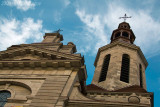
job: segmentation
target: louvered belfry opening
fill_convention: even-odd
[[[99,77],[99,82],[107,80],[106,79],[107,73],[110,60],[110,56],[112,55],[109,54],[105,56],[103,64],[101,71],[100,78]]]
[[[142,67],[140,63],[139,67],[140,79],[140,87],[143,87],[142,74]]]
[[[125,54],[123,54],[122,60],[121,73],[120,80],[124,82],[129,83],[129,72],[130,64],[130,60],[129,55]]]

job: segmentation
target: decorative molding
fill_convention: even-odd
[[[11,61],[0,61],[0,69],[4,69],[8,68],[6,69],[21,68],[27,68],[25,67],[30,68],[38,68],[36,67],[45,68],[50,67],[54,68],[63,67],[67,68],[76,67],[80,67],[82,66],[81,61],[77,60],[53,60],[55,61],[50,60],[38,61],[33,60],[33,61],[31,60],[27,61],[29,60],[24,61],[26,60],[14,61],[15,60]]]

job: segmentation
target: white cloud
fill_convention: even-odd
[[[65,6],[66,7],[71,3],[70,0],[65,0],[63,1]]]
[[[53,15],[54,20],[56,23],[60,23],[61,19],[61,12],[56,10]]]
[[[159,51],[160,39],[159,34],[160,36],[159,25],[160,27],[160,22],[156,21],[150,14],[150,10],[144,10],[142,9],[137,11],[132,9],[133,10],[128,9],[127,7],[121,6],[120,5],[115,7],[116,4],[110,4],[108,10],[107,14],[105,16],[107,26],[111,28],[112,30],[116,28],[116,27],[120,21],[119,21],[118,17],[124,15],[122,14],[127,13],[132,16],[132,18],[126,21],[130,23],[132,29],[135,34],[136,38],[135,43],[136,45],[140,46],[140,47],[147,57],[153,56],[153,55]]]
[[[102,46],[108,42],[107,37],[105,33],[105,25],[102,23],[104,23],[100,16],[100,15],[97,14],[97,15],[86,14],[85,11],[86,10],[77,10],[76,13],[79,17],[81,21],[85,24],[85,27],[84,27],[86,35],[85,36],[87,37],[84,37],[84,40],[88,42],[85,43],[88,43],[87,46],[82,47],[85,49],[81,50],[81,52],[85,53],[91,51],[92,49],[94,53],[96,53],[98,48],[101,46]],[[93,48],[90,47],[95,47]]]
[[[130,24],[132,29],[135,34],[136,38],[135,44],[141,47],[141,48],[144,53],[148,57],[152,56],[158,52],[160,52],[159,45],[160,47],[160,29],[159,31],[160,22],[156,21],[151,15],[150,16],[151,10],[143,9],[135,10],[130,8],[130,10],[125,4],[115,3],[117,2],[113,2],[105,4],[104,4],[108,8],[104,9],[106,11],[104,12],[99,12],[95,13],[87,11],[90,10],[92,10],[86,7],[82,9],[81,8],[77,8],[76,13],[77,15],[84,24],[83,28],[86,29],[86,33],[90,34],[90,36],[86,36],[90,39],[89,40],[85,39],[84,40],[87,44],[93,51],[92,53],[95,53],[95,50],[100,47],[105,45],[109,43],[109,39],[113,30],[116,29],[117,29],[119,23],[123,21],[118,18],[126,13],[132,16],[132,18],[127,20]],[[86,48],[85,47],[86,44],[82,44],[82,48]],[[92,50],[86,50],[85,53],[86,53]],[[87,41],[94,41],[93,43]]]
[[[30,10],[28,9],[33,9],[35,7],[35,3],[34,3],[30,0],[5,0],[4,3],[4,5],[10,6],[14,6],[18,9],[25,11]]]
[[[2,19],[1,17],[0,22],[0,50],[3,50],[12,45],[23,43],[25,43],[27,40],[32,39],[30,40],[34,42],[36,41],[40,41],[42,34],[43,36],[42,29],[42,21],[39,20],[35,21],[31,18],[27,18],[22,21],[19,21],[15,19]]]
[[[64,11],[70,4],[71,3],[70,0],[59,0],[62,5],[63,6],[58,9],[55,9],[53,14],[53,18],[55,23],[60,23],[62,19],[62,14]]]

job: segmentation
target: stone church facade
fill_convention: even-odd
[[[0,107],[44,107],[153,107],[153,93],[147,92],[146,87],[145,70],[148,64],[146,59],[143,54],[140,48],[134,44],[135,36],[129,24],[125,22],[119,23],[118,29],[114,30],[111,36],[111,43],[100,48],[99,49],[95,61],[95,70],[93,79],[91,85],[86,85],[86,81],[87,77],[86,67],[84,63],[84,59],[81,55],[76,53],[76,47],[74,43],[70,42],[66,45],[62,44],[63,36],[59,33],[46,33],[42,42],[29,44],[13,45],[6,50],[0,52]]]

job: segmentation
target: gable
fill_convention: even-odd
[[[47,58],[44,58],[37,55],[27,54],[24,55],[16,56],[12,58],[6,58],[3,60],[47,60]]]
[[[15,49],[10,49],[5,51],[1,51],[0,54],[0,60],[82,60],[83,58],[79,55],[69,54],[61,52],[53,51],[54,50],[49,50],[42,48],[31,46],[27,46],[23,47],[19,47]]]

